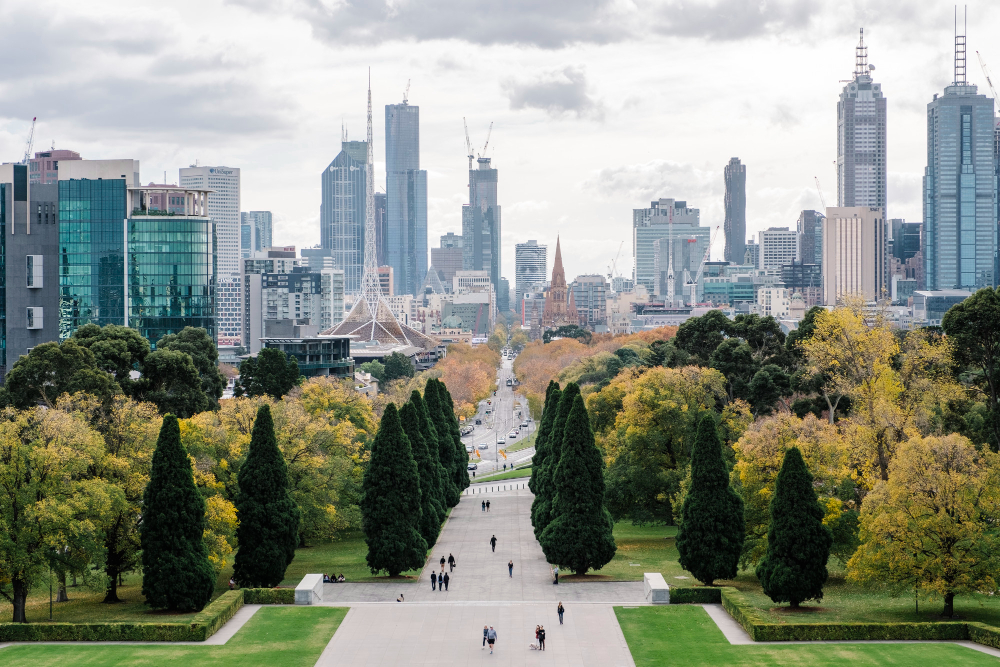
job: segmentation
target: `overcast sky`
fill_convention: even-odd
[[[858,28],[864,26],[874,73],[888,99],[889,216],[921,220],[920,181],[926,161],[926,103],[952,79],[953,4],[920,0],[561,0],[557,1],[405,0],[354,2],[347,0],[211,0],[160,2],[5,0],[0,6],[0,162],[20,159],[31,117],[38,116],[34,149],[69,148],[91,159],[138,158],[143,182],[177,181],[177,168],[195,163],[242,168],[242,210],[273,210],[275,243],[310,247],[319,241],[320,172],[338,154],[342,122],[353,139],[364,139],[367,76],[371,66],[377,183],[384,187],[384,104],[400,102],[409,79],[409,99],[421,112],[421,165],[428,175],[430,246],[446,231],[461,233],[461,205],[467,201],[467,162],[462,117],[467,117],[472,141],[481,150],[491,120],[494,125],[487,152],[500,174],[503,274],[513,279],[513,244],[533,238],[550,245],[550,267],[557,233],[562,235],[566,275],[605,272],[623,241],[619,270],[631,275],[631,210],[662,196],[685,200],[702,211],[703,225],[723,224],[723,166],[735,155],[747,165],[748,236],[770,226],[793,226],[800,209],[821,207],[813,178],[818,175],[827,204],[836,205],[836,104],[843,80],[851,76]],[[1000,3],[969,3],[969,80],[986,87],[975,51],[1000,75]],[[712,257],[719,258],[725,243],[720,233]]]

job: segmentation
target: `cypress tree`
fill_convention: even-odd
[[[546,392],[542,415],[539,422],[534,445],[535,450],[532,460],[532,472],[528,483],[529,489],[534,493],[538,492],[536,486],[538,477],[537,472],[544,463],[548,453],[548,449],[546,445],[546,438],[551,428],[561,393],[558,382],[550,380]]]
[[[550,522],[542,532],[540,543],[548,561],[569,568],[579,575],[585,574],[588,569],[599,569],[612,560],[616,551],[613,533],[613,520],[604,503],[605,485],[603,473],[603,458],[596,446],[587,411],[581,394],[568,390],[563,395],[572,397],[572,406],[566,419],[560,457],[553,473],[551,485],[554,492]]]
[[[469,458],[461,439],[461,435],[458,420],[455,414],[453,400],[445,384],[439,380],[439,392],[442,396],[442,406],[444,410],[445,420],[448,426],[454,448],[454,454],[452,474],[459,495],[471,484],[467,468]]]
[[[574,383],[568,383],[560,396],[558,410],[555,415],[551,429],[546,440],[548,452],[540,471],[538,483],[539,491],[539,498],[537,508],[532,517],[536,539],[541,540],[542,533],[552,519],[552,504],[556,494],[553,484],[554,474],[560,460],[565,427],[570,410],[576,397],[580,395],[578,385]]]
[[[431,467],[431,461],[426,441],[422,416],[414,401],[420,401],[420,393],[414,390],[411,394],[411,399],[399,410],[399,417],[404,432],[409,440],[419,475],[421,515],[419,530],[429,547],[433,545],[440,531],[440,523],[439,518],[441,511],[439,500],[435,493],[435,484],[438,471]]]
[[[366,562],[373,575],[383,570],[394,577],[407,570],[422,568],[429,545],[419,531],[422,513],[419,475],[409,440],[403,430],[395,404],[389,403],[384,413],[377,433],[372,444],[370,461],[362,481],[363,496],[361,501],[362,525],[368,549]]]
[[[437,518],[439,526],[446,517],[446,505],[443,486],[445,473],[438,454],[439,441],[436,428],[430,418],[426,401],[418,395],[410,398],[418,410],[426,443],[431,474],[432,491],[436,500],[434,506],[438,513]]]
[[[211,599],[216,577],[208,558],[203,539],[206,506],[194,483],[191,462],[181,442],[178,420],[174,415],[167,415],[163,421],[151,465],[150,478],[143,496],[143,518],[140,529],[142,552],[143,578],[142,592],[148,604],[156,608],[184,611],[200,611]]]
[[[813,476],[809,472],[798,448],[793,447],[786,451],[782,465],[776,480],[775,491],[770,504],[770,521],[766,554],[755,571],[764,591],[775,603],[789,602],[794,609],[803,601],[811,599],[822,600],[823,588],[828,576],[827,563],[832,540],[831,531],[821,523],[825,513],[818,501],[813,485]]]
[[[682,506],[682,523],[676,539],[680,565],[705,585],[712,585],[716,579],[730,579],[735,578],[745,535],[744,508],[742,499],[729,485],[729,480],[714,417],[706,412],[700,419],[691,458],[691,486]]]
[[[287,568],[294,558],[300,520],[300,511],[290,494],[286,463],[276,441],[273,421],[269,406],[265,404],[259,408],[253,427],[247,456],[238,473],[239,489],[235,503],[240,521],[236,534],[239,546],[234,563],[234,579],[241,587],[274,587],[281,583]]]
[[[443,384],[432,378],[426,384],[424,398],[428,413],[436,432],[438,444],[438,457],[442,468],[441,485],[444,501],[443,506],[447,508],[456,506],[460,499],[459,489],[456,485],[453,472],[455,463],[454,459],[455,451],[446,419],[444,415],[443,398]]]

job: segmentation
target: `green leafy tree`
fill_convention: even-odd
[[[536,538],[540,540],[543,532],[552,519],[552,506],[556,493],[553,480],[555,472],[560,460],[566,421],[576,396],[579,396],[579,386],[574,383],[568,383],[560,395],[558,410],[556,412],[551,429],[546,439],[546,444],[548,452],[543,462],[536,482],[538,503],[533,502],[533,509],[532,520]]]
[[[818,501],[813,485],[813,478],[796,446],[786,451],[782,465],[775,482],[775,490],[770,506],[770,522],[766,554],[755,571],[764,591],[775,603],[789,602],[794,609],[803,601],[812,599],[822,600],[823,587],[828,577],[827,563],[832,543],[830,531],[823,523],[825,511]]]
[[[599,569],[612,560],[616,551],[613,533],[613,521],[604,503],[603,458],[596,446],[588,414],[581,395],[571,390],[572,383],[564,393],[561,405],[569,395],[572,406],[566,419],[560,456],[552,480],[554,495],[551,513],[551,520],[542,533],[540,542],[548,561],[567,567],[582,576],[590,569]]]
[[[217,408],[217,401],[222,395],[228,381],[218,368],[218,350],[216,341],[211,337],[205,329],[187,326],[178,333],[163,336],[157,343],[157,350],[170,350],[182,352],[190,355],[201,379],[202,389],[213,405],[213,409]]]
[[[236,383],[233,395],[254,397],[267,395],[279,400],[301,382],[297,360],[293,357],[276,348],[263,348],[256,358],[251,357],[240,363],[240,376]]]
[[[361,364],[358,368],[363,371],[372,375],[372,377],[381,382],[385,382],[385,367],[380,361],[370,361]]]
[[[90,322],[80,327],[70,337],[90,350],[94,354],[97,367],[113,376],[126,395],[134,396],[136,381],[130,377],[130,372],[141,370],[142,365],[150,351],[150,342],[135,330],[129,327],[111,324],[102,327]]]
[[[211,409],[214,401],[203,392],[202,382],[191,356],[185,352],[166,349],[157,349],[146,357],[143,366],[143,374],[137,386],[137,395],[142,400],[154,403],[162,413],[172,413],[184,418]]]
[[[419,391],[412,391],[410,400],[398,411],[403,430],[409,440],[420,479],[420,505],[422,509],[419,527],[421,534],[429,546],[434,544],[440,530],[440,517],[443,513],[439,497],[436,493],[436,487],[440,482],[437,470],[432,467],[432,461],[428,448],[421,411],[416,402],[421,400]]]
[[[708,361],[711,355],[727,336],[732,323],[721,311],[714,309],[704,315],[691,318],[681,324],[674,339],[675,346],[703,363]]]
[[[795,329],[788,334],[785,340],[785,347],[787,351],[792,357],[795,362],[801,363],[805,360],[805,356],[800,344],[811,337],[816,327],[816,319],[821,312],[825,312],[825,309],[820,306],[812,306],[805,314],[802,320]]]
[[[564,325],[552,330],[546,330],[543,334],[543,343],[549,343],[552,339],[559,338],[574,338],[585,344],[589,344],[592,339],[592,333],[584,329],[577,325]]]
[[[143,576],[142,592],[148,604],[155,608],[183,611],[200,611],[210,600],[214,589],[215,573],[209,561],[203,539],[206,506],[194,483],[191,461],[181,442],[178,420],[174,415],[165,415],[152,461],[149,481],[144,494],[141,533]]]
[[[729,336],[741,338],[751,349],[754,360],[759,364],[780,363],[784,360],[786,337],[776,319],[772,316],[762,316],[755,314],[738,314],[726,330]]]
[[[691,458],[690,485],[681,510],[682,521],[676,539],[680,565],[704,584],[711,586],[716,579],[731,579],[736,576],[745,536],[744,506],[741,498],[729,485],[729,476],[724,459],[715,421],[711,414],[706,413],[701,416]]]
[[[432,378],[427,381],[424,394],[424,401],[426,405],[428,415],[433,425],[438,445],[438,459],[441,466],[441,486],[443,497],[443,503],[445,507],[453,507],[457,505],[460,499],[460,493],[453,474],[455,463],[455,450],[444,412],[444,385]],[[463,451],[463,460],[467,459]]]
[[[384,381],[387,382],[402,378],[412,378],[414,375],[414,368],[410,359],[397,351],[384,358]]]
[[[727,392],[730,400],[741,398],[746,399],[750,383],[758,366],[753,357],[753,353],[750,347],[746,342],[736,338],[730,338],[721,342],[709,356],[709,366],[725,375]]]
[[[54,406],[57,398],[64,393],[87,392],[104,401],[121,392],[121,388],[110,374],[100,369],[93,351],[71,338],[59,343],[53,342],[37,345],[28,354],[21,357],[15,362],[6,376],[4,390],[7,402],[20,409],[26,409],[40,403],[50,407]]]
[[[454,449],[453,460],[453,465],[451,472],[457,490],[459,494],[471,485],[467,470],[468,455],[462,442],[457,416],[455,414],[453,400],[446,386],[442,381],[438,381],[438,390],[443,399],[442,404],[445,419]]]
[[[747,398],[753,409],[754,415],[763,416],[771,413],[775,404],[792,393],[790,378],[780,367],[774,364],[767,364],[755,373],[748,387]]]
[[[368,548],[366,563],[373,574],[384,571],[394,578],[404,571],[423,567],[428,546],[418,528],[421,521],[420,479],[409,441],[403,430],[395,404],[389,403],[384,413],[372,446],[370,461],[363,480],[363,497],[361,502],[362,526]]]
[[[234,565],[234,579],[241,587],[275,587],[282,581],[288,565],[292,562],[298,542],[300,511],[290,493],[288,473],[286,463],[276,441],[273,421],[269,405],[265,404],[259,407],[254,423],[247,457],[240,467],[238,476],[239,490],[235,503],[240,521],[236,534],[239,546]]]

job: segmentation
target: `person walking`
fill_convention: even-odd
[[[450,567],[450,571],[453,571],[456,563],[454,556],[450,553],[448,558],[448,562]]]
[[[481,504],[482,510],[480,511],[485,512],[486,510],[486,502],[484,499]]]
[[[493,552],[495,552],[495,548],[497,541],[497,539],[494,534],[491,539],[490,542]]]
[[[558,565],[553,568],[554,580],[554,585],[558,585],[558,581],[559,571]]]
[[[447,592],[450,579],[450,575],[446,572],[443,576],[443,581],[445,592],[446,590]]]
[[[490,511],[490,502],[488,499],[486,502],[486,512],[489,513]]]
[[[511,578],[512,578],[513,564],[512,560],[510,560],[508,564],[509,576]]]
[[[497,634],[494,628],[490,625],[487,635],[487,642],[490,646],[491,650],[490,651],[491,655],[493,652],[494,645],[497,640]]]
[[[557,608],[557,612],[560,624],[563,624],[564,608],[564,607],[560,600]]]
[[[444,556],[443,555],[440,559],[440,563],[442,574],[444,571],[446,560]]]
[[[489,629],[488,631],[488,626],[484,624],[483,635],[483,639],[482,648],[485,648],[486,643]]]
[[[545,651],[545,631],[544,626],[539,626],[538,639],[540,650]]]
[[[431,575],[432,591],[436,589],[437,577],[436,573],[432,571]]]

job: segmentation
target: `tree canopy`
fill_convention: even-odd
[[[293,357],[276,348],[263,348],[256,357],[249,357],[240,363],[240,375],[234,390],[234,395],[254,397],[266,395],[278,400],[301,382],[297,360]]]

